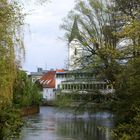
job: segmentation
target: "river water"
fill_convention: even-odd
[[[69,109],[60,109],[53,107],[41,107],[40,109],[40,113],[32,116],[25,117],[26,125],[23,129],[21,134],[21,138],[18,140],[114,140],[111,136],[111,128],[113,128],[114,123],[112,114],[106,111],[94,112],[93,113],[85,111],[76,115]]]

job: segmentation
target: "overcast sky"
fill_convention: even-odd
[[[57,69],[64,68],[66,59],[67,59],[67,44],[58,38],[63,36],[64,32],[64,31],[60,30],[59,27],[62,22],[62,20],[67,14],[74,6],[74,0],[51,0],[53,1],[42,6],[29,3],[30,4],[26,4],[26,11],[30,11],[30,16],[29,14],[26,18],[26,23],[29,24],[29,28],[26,24],[25,42],[26,50],[26,55],[25,62],[23,65],[23,69],[29,71],[27,72],[31,72],[36,71],[37,67],[41,67],[44,69],[52,69],[50,68]]]

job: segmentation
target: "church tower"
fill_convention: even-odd
[[[77,18],[75,17],[71,32],[69,39],[68,52],[68,67],[69,71],[77,70],[81,68],[81,61],[80,59],[82,54],[82,50],[80,42],[78,40],[80,39],[80,35],[77,23]]]

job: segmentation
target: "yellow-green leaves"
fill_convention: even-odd
[[[22,30],[24,22],[24,14],[22,13],[22,9],[20,5],[16,2],[8,3],[7,0],[2,0],[0,3],[0,93],[1,95],[6,97],[9,101],[12,97],[12,88],[13,84],[16,74],[16,59],[18,58],[17,55],[18,50],[21,49],[22,49],[24,53],[24,49],[22,37],[23,33]]]

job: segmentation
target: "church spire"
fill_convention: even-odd
[[[79,28],[78,30],[77,18],[79,17],[75,16],[73,25],[71,31],[71,33],[69,39],[69,44],[73,39],[77,38],[78,40],[80,37]]]

